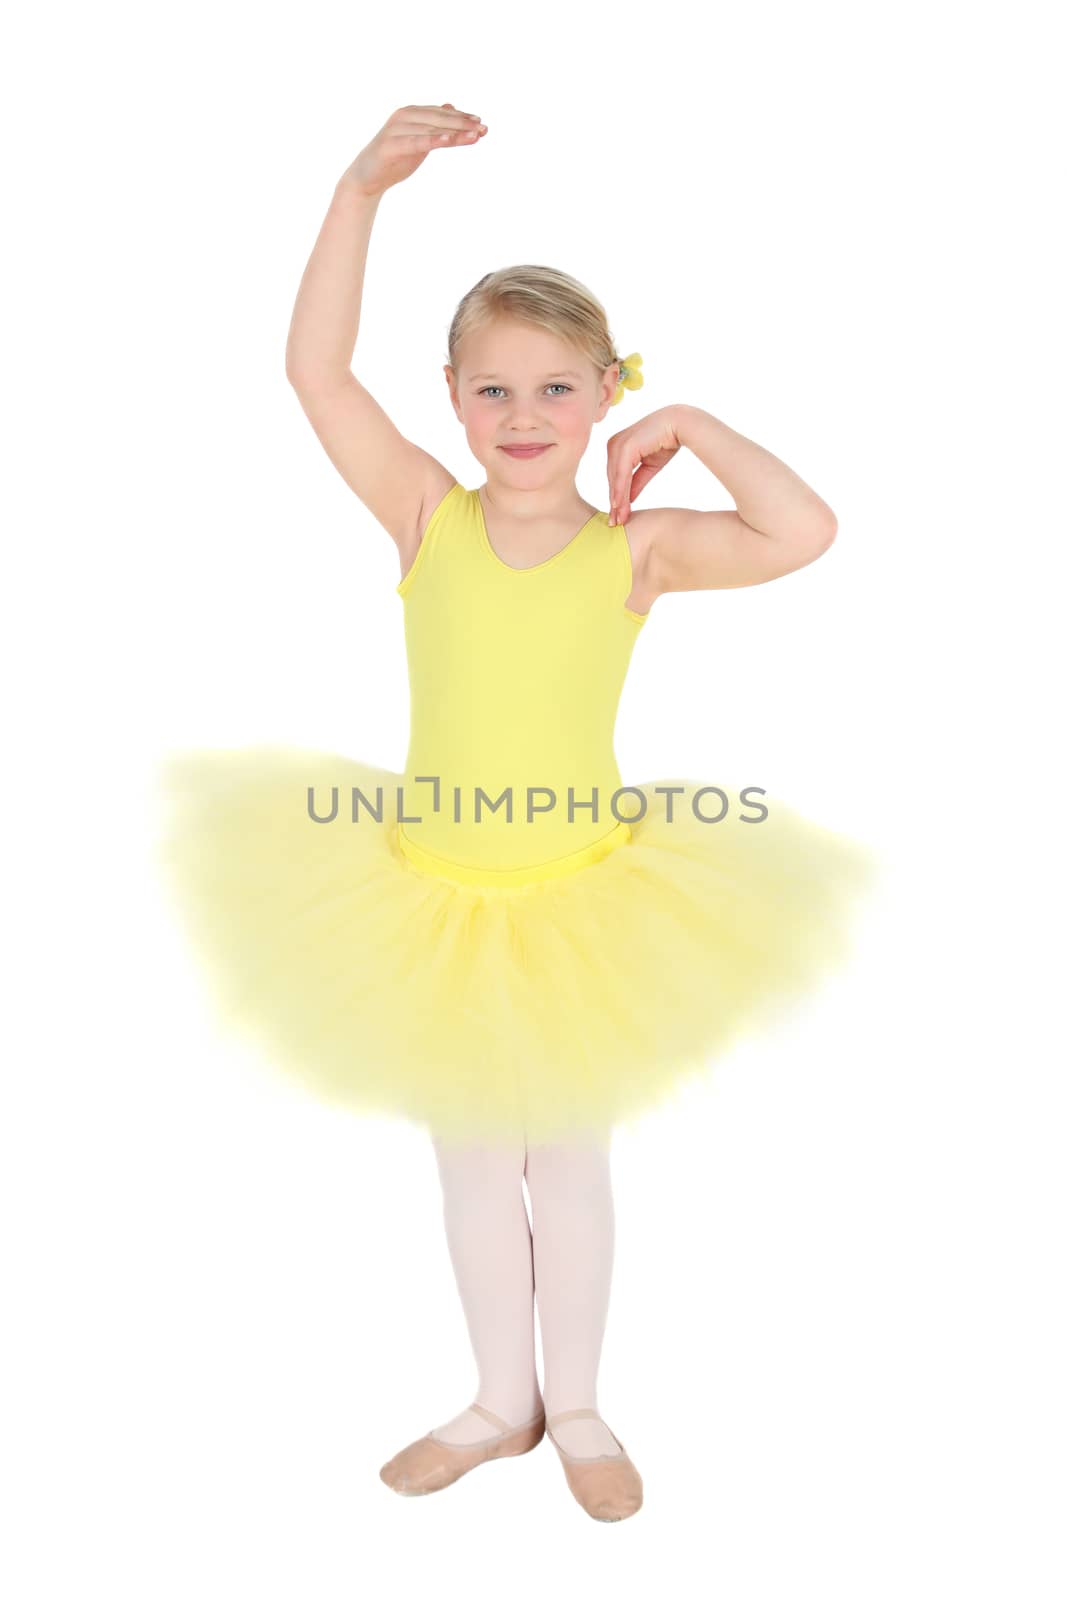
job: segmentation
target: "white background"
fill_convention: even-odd
[[[776,5],[653,9],[573,4],[370,7],[95,7],[23,14],[7,60],[6,625],[9,974],[2,1125],[4,1588],[11,1596],[411,1597],[469,1583],[477,1595],[712,1593],[724,1600],[1062,1596],[1065,1393],[1061,810],[1053,763],[1059,747],[1064,516],[1058,67],[1046,7]],[[446,329],[460,296],[488,269],[529,260],[568,269],[604,300],[620,353],[642,352],[647,383],[595,429],[578,489],[605,508],[608,434],[672,401],[699,405],[787,460],[836,510],[838,540],[822,560],[770,586],[662,597],[637,644],[616,733],[624,782],[675,772],[756,784],[876,846],[889,867],[849,968],[787,1026],[726,1058],[684,1101],[615,1140],[617,1251],[599,1404],[646,1479],[643,1512],[617,1527],[593,1524],[572,1500],[550,1444],[422,1501],[394,1497],[376,1476],[386,1457],[473,1398],[476,1378],[446,1249],[432,1148],[418,1129],[322,1107],[223,1034],[152,874],[153,764],[168,749],[279,740],[403,767],[407,709],[397,549],[330,466],[283,375],[286,331],[301,273],[339,174],[397,105],[452,100],[490,130],[477,148],[439,151],[379,205],[354,367],[401,429],[470,486],[483,481],[445,396]],[[729,506],[725,488],[684,451],[646,491],[645,504]]]

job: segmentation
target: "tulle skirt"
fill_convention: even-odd
[[[872,850],[765,798],[769,816],[756,824],[735,790],[717,785],[730,801],[723,821],[701,821],[688,800],[707,780],[659,779],[633,786],[648,802],[621,847],[572,873],[507,887],[456,882],[414,867],[397,843],[399,773],[336,754],[270,745],[170,753],[160,766],[158,861],[166,894],[197,955],[223,1025],[257,1041],[265,1063],[299,1079],[314,1095],[358,1111],[401,1116],[448,1140],[549,1139],[605,1130],[663,1102],[688,1076],[708,1070],[733,1042],[761,1027],[846,962],[860,904],[880,874]],[[351,790],[375,799],[381,786],[382,819],[345,820]],[[320,809],[340,794],[339,820],[326,826],[309,820],[308,789]],[[668,812],[667,786],[684,787]]]

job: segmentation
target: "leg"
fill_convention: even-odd
[[[597,1408],[596,1385],[609,1301],[614,1252],[614,1211],[610,1171],[610,1136],[528,1146],[526,1175],[533,1211],[533,1242],[537,1307],[541,1327],[546,1415],[579,1408]],[[618,1453],[618,1446],[604,1423],[594,1419],[572,1419],[554,1430],[561,1447],[575,1455]]]
[[[519,1424],[535,1416],[541,1407],[534,1342],[532,1240],[521,1188],[526,1151],[523,1144],[452,1144],[433,1139],[441,1181],[446,1236],[480,1379],[475,1400],[511,1424]],[[468,1409],[431,1432],[445,1442],[472,1443],[492,1436],[494,1429],[485,1419]]]

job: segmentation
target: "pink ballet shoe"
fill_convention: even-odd
[[[572,1419],[591,1418],[603,1421],[596,1409],[580,1408],[558,1413],[546,1420],[545,1428],[560,1457],[568,1484],[574,1497],[593,1519],[610,1521],[621,1520],[634,1514],[643,1505],[643,1483],[638,1471],[612,1430],[608,1430],[619,1447],[621,1454],[607,1454],[594,1457],[577,1457],[564,1450],[551,1432],[553,1426]]]
[[[534,1419],[514,1427],[478,1403],[468,1407],[498,1427],[499,1433],[485,1440],[467,1444],[438,1440],[429,1433],[405,1447],[381,1468],[379,1476],[385,1484],[403,1496],[417,1496],[435,1492],[450,1485],[473,1468],[489,1460],[520,1455],[531,1450],[540,1442],[545,1430],[545,1417],[543,1409]]]

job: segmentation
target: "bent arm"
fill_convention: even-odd
[[[675,421],[676,435],[721,482],[735,500],[736,511],[701,511],[667,508],[647,512],[650,532],[648,566],[655,593],[743,586],[769,581],[811,563],[829,547],[838,531],[836,517],[830,506],[781,459],[698,407],[679,404]]]
[[[777,539],[821,540],[836,530],[836,519],[829,505],[789,466],[766,449],[696,406],[679,405],[676,432],[681,442],[720,480],[735,502],[738,514],[749,526]]]

